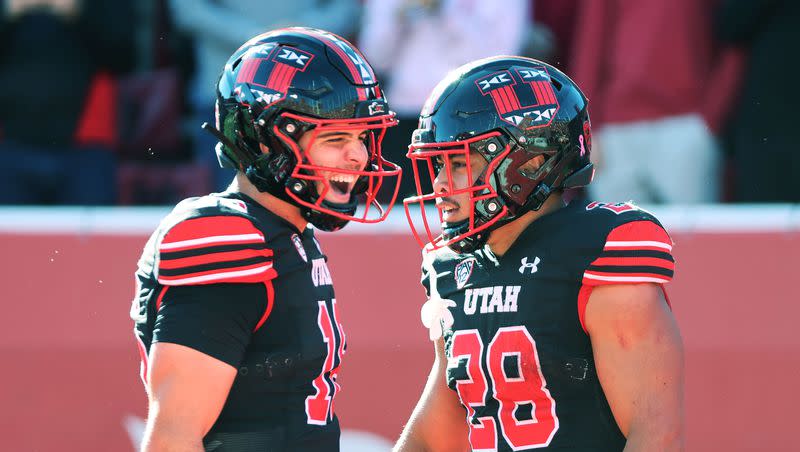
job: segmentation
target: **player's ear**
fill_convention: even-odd
[[[270,151],[268,147],[264,144],[263,143],[259,143],[259,145],[260,149],[263,154],[268,154]]]

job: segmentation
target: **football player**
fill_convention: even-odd
[[[142,358],[142,376],[150,402],[143,447],[147,451],[338,451],[340,430],[333,404],[338,389],[337,372],[346,349],[346,338],[324,253],[313,230],[336,231],[350,221],[370,223],[381,221],[388,214],[375,199],[382,186],[396,194],[400,171],[396,165],[382,159],[380,143],[387,128],[396,123],[369,64],[355,47],[336,35],[310,28],[288,28],[261,34],[241,46],[226,63],[217,84],[217,126],[203,125],[220,140],[216,150],[221,165],[238,170],[227,191],[184,200],[163,220],[146,245],[136,271],[137,291],[131,312]]]
[[[520,57],[492,57],[461,66],[439,84],[424,107],[408,153],[417,180],[430,174],[434,191],[404,200],[414,234],[424,246],[422,282],[430,296],[421,313],[435,347],[434,363],[425,388],[397,444],[396,451],[446,451],[479,450],[674,451],[683,448],[683,362],[681,337],[662,288],[673,276],[672,240],[655,217],[629,203],[564,202],[564,190],[584,186],[592,181],[591,132],[586,97],[566,75],[544,62]],[[436,204],[442,233],[434,236],[424,205]]]

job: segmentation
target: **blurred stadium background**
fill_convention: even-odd
[[[213,79],[230,53],[247,38],[273,28],[292,25],[320,26],[353,40],[374,65],[401,120],[384,141],[385,156],[401,163],[421,102],[447,70],[478,57],[512,53],[540,58],[568,72],[588,93],[601,176],[632,164],[634,159],[611,159],[614,143],[608,131],[623,126],[662,125],[676,118],[690,118],[713,151],[700,159],[685,129],[675,126],[663,139],[650,134],[632,150],[649,162],[649,172],[635,177],[644,191],[601,199],[616,202],[631,198],[655,213],[674,236],[677,271],[669,292],[686,346],[687,451],[800,451],[796,427],[800,375],[799,294],[794,285],[800,278],[800,156],[796,128],[798,58],[792,52],[800,43],[800,2],[793,0],[513,0],[294,0],[284,3],[243,0],[0,0],[0,283],[3,289],[0,334],[0,449],[12,451],[132,451],[140,438],[146,404],[128,310],[133,293],[135,264],[148,235],[176,201],[222,188],[232,175],[215,168],[214,139],[200,131],[199,123],[213,119]],[[425,295],[419,283],[419,249],[407,228],[402,206],[396,206],[388,222],[369,229],[350,224],[341,234],[319,234],[330,261],[349,341],[336,408],[344,429],[344,451],[388,451],[411,411],[430,368],[432,351],[418,314]],[[407,170],[401,195],[413,186]]]
[[[0,208],[0,246],[6,259],[0,268],[4,291],[0,351],[4,364],[0,379],[0,427],[3,433],[3,451],[131,451],[146,412],[146,400],[138,374],[139,363],[128,312],[134,286],[132,274],[143,244],[167,208]],[[800,310],[796,287],[800,249],[800,207],[787,205],[745,206],[652,207],[673,234],[678,272],[668,291],[686,343],[687,451],[794,451],[800,447],[794,428],[800,372],[800,339],[796,325]],[[388,450],[414,406],[432,362],[432,349],[418,315],[425,294],[418,281],[419,251],[407,228],[401,208],[387,222],[373,229],[347,227],[342,234],[320,234],[336,286],[349,345],[340,379],[343,389],[335,403],[353,452]]]

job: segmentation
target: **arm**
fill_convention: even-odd
[[[268,288],[263,284],[211,284],[203,286],[169,287],[159,308],[154,327],[154,338],[149,353],[146,381],[149,409],[143,444],[142,452],[174,452],[203,451],[202,440],[215,423],[224,405],[254,329],[262,315],[266,315]]]
[[[591,338],[598,376],[617,423],[627,439],[626,451],[683,451],[684,428],[683,415],[683,355],[682,342],[675,320],[664,299],[660,285],[647,283],[600,286],[593,289],[585,313],[586,328]]]
[[[435,360],[422,395],[392,452],[434,451],[440,452],[469,450],[467,425],[465,419],[465,413],[455,392],[449,389],[446,384],[446,374],[447,360],[445,356],[443,338],[434,342],[435,352]]]
[[[148,383],[149,413],[143,441],[142,452],[172,451],[176,452],[203,451],[202,439],[217,419],[226,399],[237,370],[228,364],[193,349],[177,344],[161,342],[153,344],[149,357],[150,366]]]

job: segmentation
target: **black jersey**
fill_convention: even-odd
[[[448,386],[457,392],[467,412],[472,449],[505,451],[541,448],[548,450],[621,451],[626,441],[616,424],[596,374],[590,340],[583,326],[583,315],[592,287],[602,284],[668,282],[673,275],[672,241],[654,216],[629,204],[575,203],[540,217],[529,226],[503,256],[495,257],[487,247],[468,254],[457,254],[445,247],[423,255],[423,284],[429,292],[434,272],[439,297],[454,301],[456,306],[450,309],[455,324],[444,332]]]
[[[160,341],[185,345],[225,362],[239,370],[220,416],[203,441],[208,451],[228,452],[275,450],[334,451],[339,449],[339,426],[333,410],[333,401],[338,388],[336,377],[346,346],[326,258],[310,227],[301,232],[245,195],[237,193],[223,193],[184,200],[163,220],[146,245],[136,273],[137,292],[131,313],[143,357],[142,378],[147,379],[147,357],[151,344]]]

